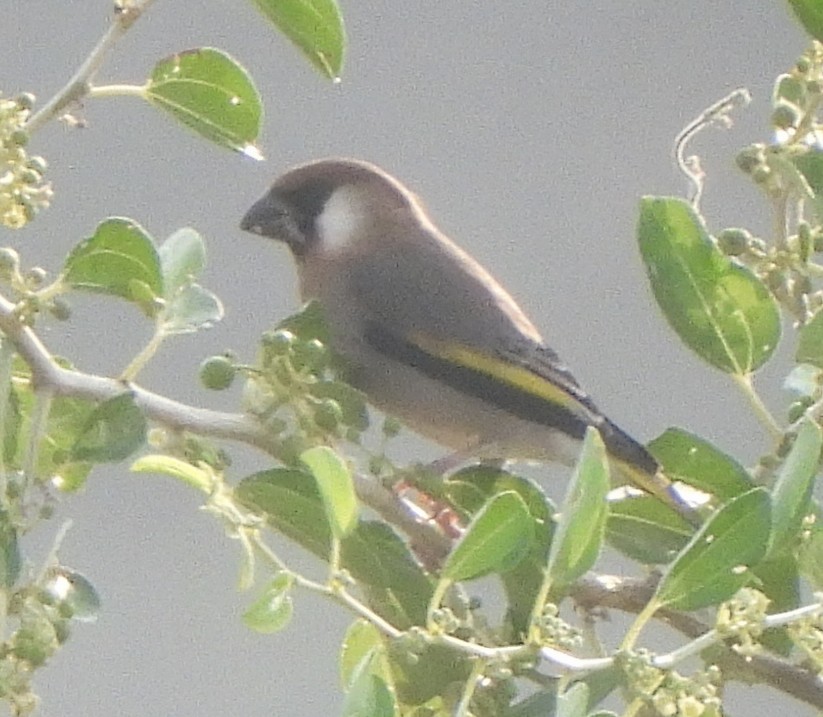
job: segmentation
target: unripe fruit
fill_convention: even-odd
[[[236,366],[232,360],[226,356],[213,356],[206,359],[200,364],[199,375],[202,384],[207,388],[214,390],[224,390],[231,386],[237,372]]]

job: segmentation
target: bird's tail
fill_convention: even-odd
[[[686,498],[678,488],[665,474],[657,460],[650,454],[648,450],[608,419],[604,419],[603,423],[599,428],[601,434],[612,464],[617,469],[618,475],[614,478],[622,478],[628,483],[654,496],[672,508],[692,525],[700,525],[703,520],[696,506]]]

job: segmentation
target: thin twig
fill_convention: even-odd
[[[685,152],[686,145],[699,132],[711,124],[721,123],[727,126],[731,123],[730,112],[738,106],[748,104],[751,100],[751,96],[747,88],[738,88],[721,99],[706,109],[680,132],[675,139],[674,152],[677,165],[691,183],[692,187],[690,201],[695,209],[699,209],[699,204],[703,189],[704,175],[700,167],[699,158],[695,155],[686,157]]]
[[[62,115],[73,104],[79,101],[90,93],[92,79],[101,66],[106,55],[139,18],[148,10],[154,0],[143,0],[143,2],[124,3],[116,8],[109,26],[99,41],[66,84],[39,110],[31,118],[26,125],[27,132],[33,133],[53,119]]]
[[[201,436],[241,443],[258,449],[276,458],[278,453],[271,432],[249,415],[216,411],[175,401],[134,384],[114,379],[67,369],[59,366],[33,330],[21,324],[12,303],[0,295],[0,329],[9,339],[20,356],[31,369],[33,388],[52,391],[54,396],[67,396],[97,402],[104,401],[129,391],[138,407],[148,419],[172,429],[192,432]],[[394,494],[369,476],[355,475],[355,485],[359,499],[391,524],[401,529],[429,556],[445,556],[450,546],[450,541],[431,525],[416,519],[400,503]]]
[[[180,403],[122,381],[65,369],[58,365],[32,329],[20,323],[12,303],[0,296],[0,328],[31,371],[33,388],[51,392],[55,396],[68,396],[93,401],[109,400],[128,389],[147,418],[170,427],[214,438],[244,443],[274,456],[276,452],[270,433],[250,416],[220,412]],[[756,679],[823,710],[823,684],[816,674],[782,660],[766,656],[742,657],[729,648],[722,661],[740,679]],[[573,587],[571,595],[582,607],[609,607],[635,613],[641,611],[654,594],[655,578],[639,581],[600,577],[582,580]],[[447,549],[448,541],[435,529],[410,517],[390,492],[371,479],[361,476],[356,479],[358,497],[392,524],[400,525],[431,551]],[[689,615],[661,609],[655,615],[693,639],[693,643],[658,659],[661,665],[673,664],[686,654],[690,655],[710,642],[719,642],[719,636],[704,637],[710,628]],[[434,641],[479,658],[504,661],[534,655],[535,646],[527,644],[489,647],[441,634]],[[541,658],[567,674],[583,674],[604,669],[614,658],[581,658],[546,646],[538,651]],[[400,632],[343,589],[336,590],[318,584],[320,590],[369,620],[390,637],[400,637]],[[796,613],[787,613],[772,620],[796,619]]]

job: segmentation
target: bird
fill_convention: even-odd
[[[332,351],[343,360],[345,381],[363,392],[371,404],[457,455],[483,461],[526,460],[575,465],[588,426],[598,429],[608,454],[612,474],[665,502],[691,520],[692,509],[665,474],[650,452],[602,413],[507,290],[483,266],[437,227],[416,195],[390,173],[364,160],[330,157],[301,164],[283,173],[243,216],[240,229],[285,243],[294,257],[302,300],[317,300],[322,307]]]

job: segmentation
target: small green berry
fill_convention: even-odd
[[[262,342],[264,347],[272,351],[277,355],[284,355],[289,352],[292,348],[296,339],[295,335],[290,331],[283,329],[272,332],[265,332],[262,336]]]
[[[17,106],[22,110],[31,110],[34,106],[36,99],[35,95],[31,93],[25,92],[18,95],[15,99]]]
[[[314,419],[317,425],[322,429],[328,431],[333,431],[339,426],[343,419],[342,409],[337,401],[328,398],[320,401],[314,409]]]
[[[20,263],[19,255],[17,251],[10,247],[0,248],[0,278],[5,279],[10,279],[13,275],[19,271]]]
[[[28,286],[34,289],[40,288],[44,283],[48,275],[44,268],[36,266],[30,269],[26,272],[25,279]]]
[[[48,606],[54,606],[58,604],[59,600],[54,591],[43,588],[38,591],[37,596],[37,600],[41,605]]]
[[[772,172],[770,168],[766,165],[758,165],[751,173],[753,181],[758,184],[764,184],[771,178]]]
[[[40,173],[40,175],[44,174],[48,166],[46,161],[43,157],[35,155],[36,156],[30,156],[27,161],[27,167],[34,171]]]
[[[9,136],[8,143],[16,147],[25,147],[28,143],[29,139],[29,135],[26,131],[21,129],[17,129],[12,132]]]
[[[299,341],[294,344],[294,362],[297,368],[303,368],[314,371],[321,369],[325,363],[327,354],[326,349],[322,342],[316,339],[312,339],[308,341]]]
[[[76,610],[74,605],[70,599],[59,602],[57,606],[57,612],[61,617],[70,619],[75,616]]]
[[[69,620],[62,619],[64,620],[59,620],[53,623],[55,635],[55,638],[58,644],[64,644],[70,636],[71,630],[71,624]]]
[[[814,402],[809,397],[792,402],[788,410],[788,418],[790,423],[794,423],[801,418],[808,407]]]
[[[231,386],[237,372],[237,368],[234,362],[228,356],[210,356],[201,363],[199,371],[200,382],[207,388],[213,390],[224,390]]]
[[[729,228],[721,231],[717,238],[718,246],[723,253],[729,256],[739,256],[747,251],[751,238],[751,234],[744,229],[738,228]]]
[[[402,431],[402,424],[395,417],[387,416],[384,421],[382,427],[382,433],[387,438],[394,438]]]
[[[29,168],[21,170],[19,177],[20,181],[25,184],[31,186],[36,185],[42,181],[42,175],[38,172]]]
[[[745,148],[738,153],[735,160],[738,167],[745,173],[750,174],[757,168],[763,165],[765,161],[764,148],[761,144],[756,144]]]
[[[55,297],[48,306],[49,311],[54,318],[59,321],[68,321],[71,317],[71,306],[66,300],[60,297]]]
[[[805,296],[811,294],[813,290],[811,279],[807,276],[801,275],[796,277],[794,283],[794,294],[797,296]]]
[[[772,113],[771,121],[774,126],[780,129],[788,129],[797,126],[799,119],[799,111],[792,105],[785,102],[780,102],[775,108]]]

